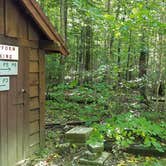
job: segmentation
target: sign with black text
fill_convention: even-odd
[[[0,91],[6,91],[10,89],[10,78],[8,77],[0,77]]]
[[[0,44],[0,59],[3,60],[18,60],[19,59],[19,55],[18,57],[19,53],[19,48],[17,46],[3,45]]]
[[[17,75],[18,73],[18,62],[12,61],[0,61],[0,75]]]

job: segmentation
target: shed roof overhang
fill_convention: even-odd
[[[41,31],[47,36],[49,40],[48,41],[46,40],[40,41],[40,46],[48,52],[58,52],[64,55],[68,55],[69,53],[62,38],[61,37],[57,32],[53,26],[50,22],[48,18],[44,13],[38,3],[34,0],[16,0],[26,9],[26,13],[32,17],[32,18],[35,22]]]

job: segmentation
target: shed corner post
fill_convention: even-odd
[[[45,143],[45,51],[41,49],[39,49],[39,86],[40,98],[39,96],[40,100],[40,125],[39,123],[40,127],[40,147],[44,147]]]

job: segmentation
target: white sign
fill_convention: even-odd
[[[10,89],[10,84],[9,86],[10,82],[10,78],[8,77],[0,77],[0,91],[6,91]]]
[[[19,55],[18,57],[19,53],[19,48],[16,46],[2,45],[0,45],[0,59],[3,60],[18,60],[19,59]]]
[[[18,62],[12,61],[0,61],[0,75],[17,75],[18,73]]]

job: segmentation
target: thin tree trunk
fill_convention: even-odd
[[[82,27],[81,30],[80,38],[79,43],[79,48],[78,46],[79,50],[79,59],[78,57],[79,61],[79,73],[78,71],[79,75],[78,73],[79,77],[78,79],[79,85],[82,85],[83,83],[83,79],[84,65],[84,57],[85,51],[84,53],[85,47],[85,40],[84,42],[85,38],[85,27]]]
[[[67,23],[68,9],[67,0],[60,0],[60,18],[61,30],[60,31],[62,36],[63,36],[65,43],[66,45],[67,41]]]
[[[142,46],[141,47],[139,61],[139,78],[142,78],[140,79],[144,80],[147,73],[147,58],[149,53],[148,52],[147,46],[146,46],[147,44],[145,40],[145,36],[144,32],[145,34],[144,30],[143,33],[141,41]],[[140,89],[140,94],[143,98],[143,102],[147,103],[146,88],[144,81],[143,81],[143,85],[140,86],[139,91]]]
[[[163,73],[162,69],[162,65],[163,49],[163,36],[161,34],[157,34],[159,35],[159,40],[158,45],[159,45],[158,49],[159,49],[158,53],[159,57],[158,59],[159,59],[158,69],[159,75],[157,82],[156,95],[156,112],[159,108],[159,96],[163,96],[164,92],[164,86],[162,78],[162,71]]]
[[[92,29],[90,25],[86,26],[86,34],[85,38],[86,36],[85,47],[85,51],[86,49],[85,54],[85,71],[89,72],[89,74],[92,70],[92,50],[91,52],[92,48],[91,49],[92,41]],[[86,76],[85,81],[88,83],[92,81],[92,73],[90,76]]]
[[[129,43],[128,50],[127,63],[126,76],[126,80],[131,80],[131,72],[129,70],[130,64],[131,50],[131,39],[132,33],[130,29],[129,38]]]
[[[118,47],[117,51],[118,53],[118,57],[117,62],[118,68],[120,71],[121,65],[121,54],[120,56],[121,52],[121,39],[119,39],[118,43]],[[118,71],[118,83],[120,83],[121,79],[121,73],[122,72]]]
[[[114,31],[112,31],[111,35],[109,48],[110,50],[110,56],[114,55],[113,54],[113,49],[112,51],[114,41],[114,37],[115,37]],[[118,5],[117,7],[116,14],[116,22],[118,20],[120,12],[120,0],[118,0],[117,4],[118,2],[117,6]],[[108,3],[110,4],[109,1]]]
[[[66,45],[67,41],[67,14],[68,16],[67,7],[68,9],[67,4],[67,0],[60,0],[60,24],[61,34],[63,37]],[[65,58],[66,57],[62,56],[60,58],[60,66],[59,79],[59,83],[63,83],[64,82],[65,68]]]
[[[86,26],[86,34],[85,38],[86,36],[86,40],[85,47],[86,45],[85,51],[86,49],[85,54],[85,69],[86,71],[90,71],[91,67],[91,28],[88,24],[88,26]]]

